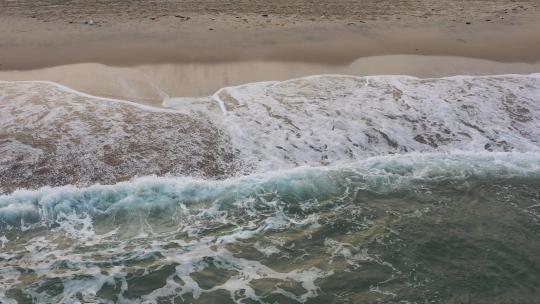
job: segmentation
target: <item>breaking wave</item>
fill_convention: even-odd
[[[81,188],[70,185],[56,188],[46,187],[36,190],[19,190],[9,195],[0,196],[0,222],[3,227],[22,227],[35,223],[51,224],[58,220],[72,215],[79,216],[83,214],[93,217],[116,216],[120,213],[143,212],[170,210],[187,210],[191,208],[212,208],[221,212],[233,208],[239,202],[266,195],[268,199],[277,196],[286,196],[299,201],[337,196],[350,186],[361,187],[367,191],[382,193],[397,191],[414,187],[415,183],[427,183],[444,180],[450,182],[455,186],[465,186],[471,179],[536,178],[540,176],[540,154],[532,153],[427,154],[405,155],[370,158],[351,165],[334,167],[307,167],[230,179],[219,181],[209,181],[183,177],[144,177],[112,185],[97,185]]]

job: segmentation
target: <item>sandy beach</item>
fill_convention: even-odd
[[[540,58],[540,5],[535,1],[451,1],[452,5],[430,0],[384,1],[334,1],[330,3],[314,1],[224,1],[71,1],[3,1],[0,5],[0,80],[29,80],[38,79],[55,81],[92,94],[156,104],[162,100],[163,93],[170,96],[206,96],[225,86],[258,81],[281,80],[316,74],[380,75],[384,74],[438,77],[462,74],[478,75],[497,74],[526,74],[538,71]]]
[[[0,0],[0,303],[207,304],[427,304],[538,304],[540,285],[540,1],[531,0]]]

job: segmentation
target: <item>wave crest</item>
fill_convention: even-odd
[[[351,165],[334,167],[304,168],[253,175],[219,181],[212,181],[178,177],[159,178],[154,176],[138,178],[128,182],[123,182],[113,185],[97,185],[81,188],[69,185],[55,188],[47,187],[36,190],[19,190],[9,195],[0,196],[0,221],[5,225],[11,226],[26,225],[30,223],[43,223],[50,224],[69,214],[87,214],[93,217],[114,217],[124,213],[153,212],[165,213],[171,210],[213,210],[217,212],[228,212],[240,202],[271,202],[278,197],[300,202],[316,199],[321,200],[341,195],[351,188],[357,188],[376,193],[391,193],[405,190],[410,191],[418,184],[439,183],[446,180],[455,187],[465,186],[469,183],[478,180],[485,182],[491,179],[536,178],[540,177],[540,155],[529,153],[469,153],[467,154],[418,154],[369,158]]]

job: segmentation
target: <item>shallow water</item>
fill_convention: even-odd
[[[98,96],[125,99],[146,104],[160,105],[165,96],[176,97],[200,97],[209,96],[221,88],[249,83],[267,81],[280,81],[312,75],[335,74],[354,76],[383,75],[409,75],[423,78],[446,77],[454,75],[532,74],[540,71],[540,63],[505,63],[487,60],[463,57],[448,56],[400,55],[385,55],[358,58],[347,63],[333,64],[314,62],[255,60],[207,63],[203,62],[150,64],[130,67],[117,67],[94,63],[83,63],[64,65],[34,70],[0,71],[0,80],[9,81],[21,81],[44,80],[52,81],[86,93]]]
[[[15,299],[23,304],[31,298],[40,303],[84,303],[365,303],[481,303],[506,302],[533,303],[540,292],[540,212],[540,156],[536,154],[504,153],[436,154],[378,157],[339,167],[303,168],[212,182],[187,178],[142,178],[109,186],[44,188],[34,191],[19,191],[0,197],[0,211],[2,238],[0,290],[4,303]]]

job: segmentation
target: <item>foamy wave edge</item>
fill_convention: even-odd
[[[529,77],[540,78],[540,73],[534,73],[530,74],[506,74],[484,75],[458,75],[445,77],[423,78],[407,75],[381,75],[361,76],[342,74],[319,74],[293,78],[281,81],[274,80],[254,82],[250,82],[237,85],[223,87],[219,89],[213,94],[207,97],[211,97],[217,102],[222,110],[223,102],[219,97],[219,93],[225,90],[251,85],[266,84],[285,83],[300,80],[308,80],[323,77],[346,77],[358,79],[369,79],[392,78],[426,80],[459,79],[481,79],[499,77],[508,77],[525,78]],[[206,98],[199,96],[166,96],[163,102],[164,107],[157,107],[139,103],[125,99],[110,98],[82,92],[68,86],[53,81],[41,80],[26,80],[10,81],[0,80],[0,84],[3,83],[28,83],[45,84],[52,85],[65,92],[79,95],[83,97],[91,98],[104,101],[126,104],[153,112],[166,112],[173,113],[181,111],[166,107],[168,100],[176,98]]]
[[[291,195],[303,200],[314,198],[328,197],[341,193],[352,180],[360,184],[366,190],[378,193],[389,193],[411,188],[420,183],[440,182],[446,180],[465,186],[469,181],[476,180],[488,181],[491,179],[540,178],[540,153],[469,153],[457,152],[448,154],[431,153],[373,157],[352,164],[326,167],[305,167],[232,178],[224,180],[207,180],[188,177],[158,177],[154,176],[138,177],[131,180],[111,185],[98,184],[87,187],[78,187],[71,185],[56,187],[44,187],[37,190],[20,189],[10,194],[0,196],[0,226],[11,227],[39,222],[53,222],[60,216],[71,214],[87,214],[95,216],[125,211],[157,209],[162,210],[176,206],[184,208],[205,203],[223,208],[234,208],[232,202],[243,200],[265,193],[277,193]]]

